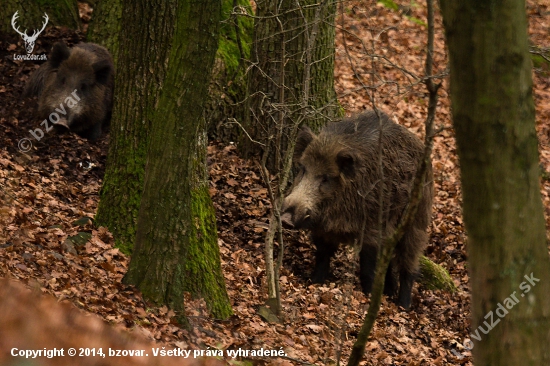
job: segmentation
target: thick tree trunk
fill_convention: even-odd
[[[93,10],[92,18],[87,33],[87,41],[99,44],[107,48],[111,53],[116,64],[118,55],[119,41],[119,37],[122,15],[122,0],[104,0],[102,1],[98,1]]]
[[[254,42],[252,49],[252,66],[249,78],[248,97],[244,127],[252,139],[268,146],[262,148],[244,135],[241,140],[245,154],[257,153],[269,147],[270,153],[267,166],[272,170],[276,169],[277,156],[281,156],[287,148],[287,137],[290,126],[305,116],[304,123],[317,130],[329,120],[339,115],[340,111],[334,89],[334,22],[336,11],[336,2],[332,0],[309,0],[298,2],[290,0],[277,1],[271,0],[257,1]]]
[[[531,64],[529,56],[525,4],[523,0],[506,0],[497,2],[441,0],[449,52],[453,117],[460,161],[464,200],[464,218],[469,237],[469,262],[472,290],[472,330],[473,352],[475,365],[549,365],[550,361],[550,268],[545,232],[545,225],[539,189],[538,157],[534,107],[532,95]]]
[[[32,35],[34,29],[40,29],[44,21],[43,17],[45,12],[49,18],[47,26],[66,26],[73,29],[80,29],[80,22],[77,3],[77,0],[65,0],[61,1],[53,0],[40,1],[34,0],[2,0],[0,7],[0,32],[11,33],[15,33],[11,25],[11,18],[17,10],[19,16],[17,23],[21,31],[27,30],[28,36]]]
[[[215,317],[225,318],[232,313],[221,271],[214,210],[208,191],[206,164],[206,150],[207,146],[206,129],[203,113],[213,61],[216,53],[221,6],[218,0],[186,1],[166,1],[166,6],[175,11],[175,32],[171,39],[165,76],[159,80],[163,88],[151,113],[151,128],[144,186],[139,213],[135,246],[128,272],[124,279],[125,283],[136,285],[146,298],[158,304],[167,304],[178,313],[180,320],[184,318],[183,298],[184,290],[203,297]],[[143,0],[134,8],[145,8],[150,1]],[[148,22],[146,18],[136,24],[142,26]]]
[[[116,64],[115,101],[111,125],[109,153],[98,211],[95,224],[106,226],[113,233],[117,246],[127,253],[131,253],[134,242],[137,218],[141,200],[145,168],[145,163],[152,117],[166,72],[166,66],[175,27],[176,14],[172,5],[164,1],[156,1],[144,2],[138,7],[134,1],[127,0],[123,4],[123,8],[128,10],[123,12],[121,28],[119,57]]]

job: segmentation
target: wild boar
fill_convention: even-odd
[[[360,255],[360,280],[364,294],[371,293],[380,241],[379,237],[389,236],[397,226],[407,204],[415,175],[423,156],[424,145],[420,139],[404,127],[392,122],[386,114],[379,112],[380,121],[374,110],[355,117],[329,124],[317,135],[305,126],[299,133],[294,154],[294,160],[299,170],[289,193],[284,199],[282,221],[287,226],[310,230],[312,241],[316,248],[316,263],[312,278],[315,283],[323,282],[329,273],[331,259],[340,244],[350,244],[362,239]],[[394,297],[397,293],[397,276],[399,280],[399,289],[396,303],[406,309],[410,308],[412,286],[418,271],[419,258],[426,246],[428,239],[427,228],[431,220],[431,210],[433,195],[432,169],[430,163],[423,187],[423,195],[415,217],[396,247],[394,257],[387,272],[384,293]],[[382,150],[383,177],[379,172],[379,150]],[[380,196],[382,192],[382,207],[380,207]],[[380,217],[382,221],[382,232],[380,232]]]
[[[34,72],[27,84],[23,95],[27,97],[32,96],[39,96],[39,101],[38,113],[41,118],[46,118],[56,111],[57,115],[52,122],[59,126],[63,126],[92,141],[100,137],[102,128],[109,124],[112,110],[114,82],[114,69],[112,57],[104,47],[91,43],[81,43],[70,49],[62,42],[58,42],[53,47],[47,62]],[[67,100],[72,101],[67,107]]]

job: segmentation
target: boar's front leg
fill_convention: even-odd
[[[360,281],[363,293],[367,294],[371,293],[374,279],[377,260],[377,255],[378,251],[376,246],[374,245],[363,244],[360,253]]]
[[[77,132],[79,136],[83,137],[91,141],[96,141],[101,135],[102,128],[101,127],[101,123],[97,123],[84,130]]]
[[[330,260],[334,255],[338,247],[338,244],[328,240],[327,241],[325,236],[312,234],[312,241],[316,248],[316,261],[314,270],[311,279],[313,283],[323,283],[327,278],[330,273]]]
[[[360,280],[363,292],[363,293],[367,294],[371,293],[375,275],[377,261],[378,249],[376,245],[364,244],[360,253]],[[384,294],[391,296],[395,296],[397,289],[397,281],[393,269],[394,264],[390,262],[386,273],[384,285]]]

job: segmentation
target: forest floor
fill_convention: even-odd
[[[173,313],[165,307],[157,308],[146,304],[136,289],[120,284],[130,259],[113,246],[112,235],[104,228],[95,228],[86,217],[93,218],[97,208],[108,148],[108,135],[93,144],[72,134],[59,135],[45,131],[39,142],[28,132],[42,127],[34,115],[36,101],[20,98],[26,80],[37,65],[26,61],[13,61],[12,54],[23,51],[20,39],[14,35],[2,35],[0,39],[0,278],[14,279],[97,316],[119,328],[124,328],[161,346],[200,349],[284,349],[288,358],[239,358],[261,364],[297,364],[301,363],[334,364],[338,359],[347,360],[370,300],[360,292],[355,261],[348,251],[342,249],[332,263],[334,275],[325,285],[312,285],[307,278],[314,264],[313,248],[304,232],[285,231],[286,248],[281,276],[281,293],[284,317],[280,324],[268,324],[256,313],[266,297],[263,245],[270,205],[267,192],[255,163],[238,158],[238,146],[213,141],[208,148],[211,193],[217,213],[222,268],[235,315],[227,320],[216,320],[209,317],[202,300],[186,298],[186,308],[193,329],[184,330],[172,321]],[[459,166],[451,123],[448,77],[444,77],[436,117],[436,125],[444,128],[435,139],[433,156],[435,197],[427,256],[447,269],[459,290],[453,294],[430,290],[415,284],[412,310],[406,313],[384,297],[379,316],[367,346],[364,365],[472,365],[471,355],[462,345],[470,330],[470,288],[467,269],[466,236],[462,220]],[[364,1],[344,2],[344,12],[338,16],[335,77],[340,102],[349,114],[372,108],[373,102],[397,121],[422,137],[427,103],[427,91],[419,79],[423,77],[426,37],[424,4],[398,0],[399,10]],[[533,74],[542,181],[541,190],[548,227],[550,210],[550,140],[550,80],[548,63],[535,64]],[[529,30],[532,46],[550,48],[550,1],[528,1]],[[38,40],[35,53],[46,53],[58,39],[73,45],[82,39],[82,34],[50,27]],[[435,61],[435,74],[445,74],[447,63],[441,19],[437,13]],[[372,99],[362,84],[371,85],[374,74],[377,86]],[[29,151],[21,152],[29,143],[33,143]]]

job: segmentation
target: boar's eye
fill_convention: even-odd
[[[80,87],[80,89],[82,92],[86,92],[88,88],[88,85],[86,83],[82,83]]]
[[[60,80],[60,82],[63,86],[66,82],[66,80],[65,76],[62,76]]]
[[[330,176],[329,178],[328,174],[324,174],[323,176],[322,174],[321,181],[323,183],[328,183],[330,180]]]

